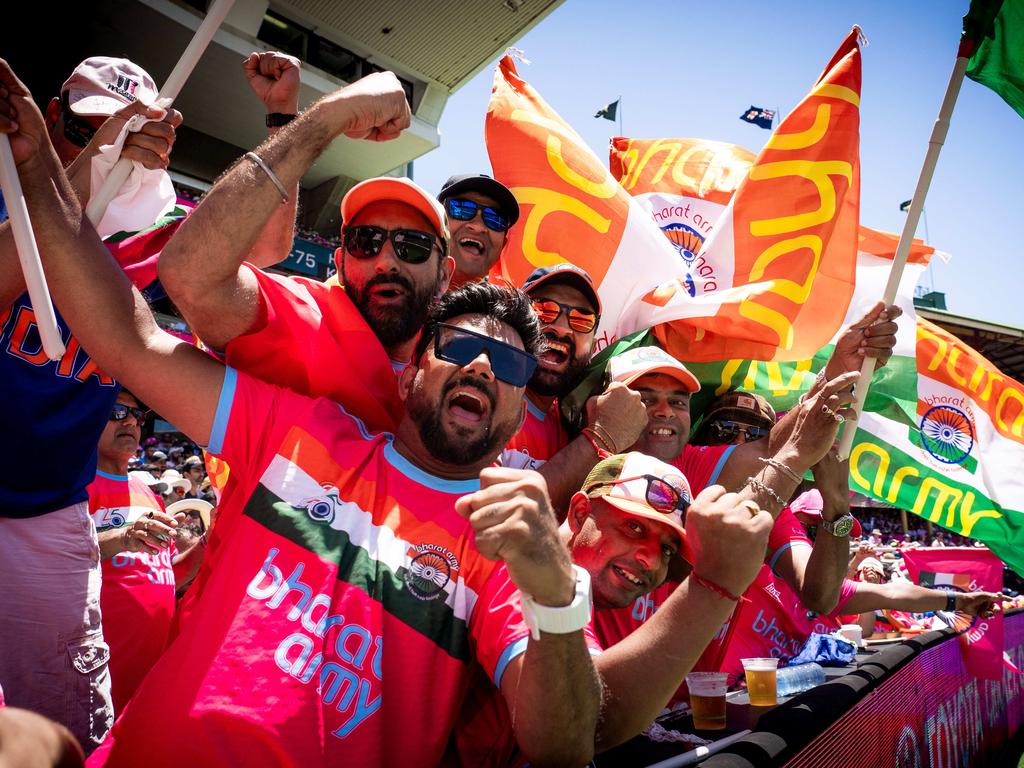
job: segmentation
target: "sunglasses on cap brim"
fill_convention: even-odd
[[[645,493],[645,501],[653,509],[663,514],[669,515],[676,511],[680,512],[681,517],[685,523],[685,515],[691,503],[690,495],[683,486],[673,484],[669,479],[648,474],[644,475],[597,483],[587,489],[586,495],[591,496],[594,489],[607,486],[612,486],[643,479],[647,480],[647,487]]]
[[[537,360],[533,355],[508,344],[476,332],[456,326],[438,322],[434,343],[434,353],[437,358],[460,366],[465,366],[478,357],[482,352],[486,352],[490,362],[491,369],[497,379],[516,387],[525,387],[536,368]]]
[[[388,230],[370,225],[357,225],[343,228],[343,243],[346,252],[356,259],[364,260],[376,257],[382,249],[386,241],[390,241],[398,259],[411,264],[421,264],[428,260],[435,246],[439,247],[443,254],[445,250],[444,243],[431,233],[414,229],[400,229]]]
[[[479,211],[486,227],[493,231],[506,232],[509,227],[508,219],[499,211],[493,207],[485,206],[474,201],[457,198],[449,198],[444,202],[448,214],[451,218],[460,221],[472,221]]]

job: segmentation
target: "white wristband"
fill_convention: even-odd
[[[552,607],[539,604],[527,593],[519,591],[523,616],[531,631],[532,640],[540,640],[540,631],[555,634],[569,634],[583,629],[590,622],[591,614],[590,573],[574,563],[573,567],[576,578],[575,593],[572,603],[563,607]]]

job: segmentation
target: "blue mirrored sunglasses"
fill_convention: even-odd
[[[504,215],[494,208],[482,205],[474,201],[457,198],[448,198],[445,202],[446,210],[451,218],[461,221],[469,221],[475,218],[479,210],[485,226],[494,231],[504,232],[508,230],[509,226],[508,220]]]

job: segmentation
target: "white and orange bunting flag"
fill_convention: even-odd
[[[852,293],[857,247],[860,56],[856,30],[842,44],[811,92],[782,124],[756,160],[746,150],[714,142],[680,141],[676,147],[623,145],[621,163],[609,174],[577,134],[518,75],[508,56],[499,63],[486,123],[488,147],[495,175],[512,189],[524,213],[495,275],[519,286],[533,268],[566,261],[589,271],[605,305],[596,345],[597,350],[632,332],[653,327],[672,354],[696,362],[741,357],[760,360],[795,360],[811,357],[839,329]],[[686,188],[703,206],[692,205],[689,211],[665,211],[690,228],[663,233],[650,206],[632,195],[640,183],[652,195]]]

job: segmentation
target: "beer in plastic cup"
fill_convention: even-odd
[[[776,686],[776,673],[778,662],[778,658],[750,658],[741,660],[745,673],[747,683],[749,699],[752,706],[773,706],[777,705]]]
[[[692,712],[694,728],[698,730],[720,730],[726,728],[726,712],[727,672],[691,672],[686,677]]]

